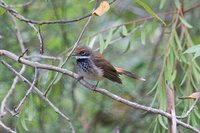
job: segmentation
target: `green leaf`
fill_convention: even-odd
[[[179,0],[175,0],[175,4],[177,8],[180,8],[180,1]]]
[[[161,116],[159,114],[158,119],[160,124],[163,128],[168,129],[165,123],[165,119]]]
[[[129,40],[129,42],[124,52],[122,53],[126,53],[130,48],[131,44],[131,40]]]
[[[142,30],[141,31],[141,41],[144,46],[146,43],[146,30],[144,29]]]
[[[100,33],[99,36],[99,41],[100,49],[100,53],[103,53],[105,47],[105,43],[102,35]]]
[[[30,93],[29,97],[28,101],[29,99],[28,104],[26,110],[27,115],[27,119],[25,120],[32,121],[35,117],[35,110],[33,98],[31,94]]]
[[[184,25],[188,28],[192,28],[192,25],[191,25],[183,18],[179,16],[179,18]]]
[[[195,54],[193,58],[194,59],[195,59],[200,56],[200,49],[198,49],[195,53]]]
[[[94,45],[97,37],[96,35],[95,37],[93,37],[89,43],[89,47],[93,48]]]
[[[0,7],[0,16],[1,16],[7,11],[5,9]]]
[[[176,31],[175,32],[175,39],[176,43],[178,46],[181,51],[182,49],[182,48],[180,40]]]
[[[162,9],[163,8],[166,1],[167,0],[161,0],[160,4],[159,9]]]
[[[123,25],[122,27],[122,31],[120,33],[122,37],[126,37],[128,35],[128,31],[126,27]]]
[[[24,129],[24,130],[29,131],[29,130],[27,126],[25,118],[25,113],[24,115],[25,112],[19,114],[21,115],[19,116],[21,125]]]
[[[140,0],[136,0],[136,4],[137,3],[145,9],[148,13],[156,18],[160,21],[166,26],[165,22],[151,9],[148,5]]]
[[[109,43],[112,39],[113,35],[113,30],[112,28],[109,32],[109,33],[106,39],[106,43],[105,41],[106,45],[105,47],[106,49]]]
[[[187,49],[184,53],[184,54],[187,53],[194,53],[200,50],[200,44],[198,44],[196,45],[191,47]]]

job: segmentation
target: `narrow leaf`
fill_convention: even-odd
[[[192,24],[191,26],[186,20],[181,17],[179,17],[179,18],[184,25],[188,28],[192,28]]]
[[[106,44],[105,49],[106,49],[109,43],[112,39],[113,35],[113,30],[112,28],[109,32],[109,33],[106,39]]]
[[[145,9],[148,13],[156,18],[160,21],[166,26],[165,22],[151,9],[148,5],[140,0],[136,0],[136,4],[137,3]]]
[[[145,30],[141,30],[141,41],[144,46],[146,43],[146,34]]]
[[[99,37],[99,41],[100,49],[100,53],[103,53],[105,45],[105,43],[102,35],[100,33]]]
[[[122,27],[122,31],[120,32],[122,37],[126,37],[128,35],[128,31],[126,27],[123,25]]]
[[[200,92],[196,92],[194,93],[190,94],[192,95],[180,97],[180,99],[196,99],[200,97]]]
[[[0,7],[0,16],[1,16],[7,11],[5,9]]]
[[[200,44],[196,44],[198,45],[195,45],[187,49],[184,53],[194,53],[198,51],[199,49],[200,51]]]
[[[129,40],[129,42],[124,52],[122,53],[126,53],[130,48],[131,44],[131,40]]]

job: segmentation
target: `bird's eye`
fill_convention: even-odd
[[[80,55],[85,55],[85,51],[82,51],[81,50]]]

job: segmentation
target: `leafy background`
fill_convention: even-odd
[[[165,110],[167,107],[165,87],[165,80],[169,81],[170,86],[174,86],[176,93],[175,104],[176,102],[176,114],[181,115],[185,113],[193,103],[193,100],[180,100],[178,97],[189,95],[194,92],[199,91],[200,73],[199,61],[198,57],[200,54],[200,17],[200,8],[194,7],[199,0],[184,1],[172,0],[168,1],[164,0],[138,1],[128,0],[118,1],[112,5],[110,10],[104,15],[100,17],[93,17],[91,22],[82,39],[80,44],[92,46],[99,49],[112,64],[136,73],[146,78],[147,82],[134,81],[126,77],[121,76],[123,84],[119,85],[107,80],[100,82],[99,86],[125,98],[136,102]],[[135,132],[139,133],[148,132],[167,132],[167,119],[163,117],[127,107],[104,96],[88,90],[78,84],[70,77],[59,75],[53,88],[48,96],[51,101],[66,114],[68,115],[74,125],[77,132],[101,133],[114,132],[119,129],[124,133]],[[17,118],[7,115],[2,120],[8,125],[19,132],[27,132],[31,133],[42,132],[70,132],[70,129],[66,122],[48,106],[36,95],[32,93]],[[63,0],[36,0],[31,4],[22,8],[16,7],[16,5],[27,2],[26,0],[7,0],[5,1],[21,14],[34,20],[46,20],[69,19],[76,18],[91,12],[95,1],[81,0],[75,0],[71,1]],[[31,60],[43,63],[57,65],[61,64],[66,57],[66,50],[70,47],[74,45],[80,32],[86,21],[86,19],[75,23],[46,25],[39,26],[45,46],[45,55],[60,56],[60,60],[54,60],[31,58]],[[19,56],[21,53],[13,24],[10,16],[4,9],[0,8],[0,49],[4,49],[13,52]],[[26,47],[29,51],[28,55],[34,55],[39,54],[39,41],[35,32],[25,23],[17,20]],[[3,99],[11,85],[14,77],[4,66],[0,65],[0,101]],[[24,82],[19,81],[13,94],[9,99],[8,108],[13,109],[19,102],[25,94],[28,87]],[[37,86],[42,92],[46,89],[56,73],[55,72],[43,70],[39,70],[40,74]],[[197,128],[200,126],[200,106],[198,102],[196,108],[184,121]],[[30,80],[34,78],[34,69],[27,67],[26,73],[22,74]],[[65,68],[75,71],[75,61],[74,57],[70,59]],[[4,57],[0,57],[10,63],[19,71],[22,66]],[[192,9],[183,14],[177,12],[180,4],[184,10]],[[185,133],[191,132],[183,128],[177,127]]]

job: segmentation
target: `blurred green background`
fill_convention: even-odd
[[[99,17],[93,17],[79,45],[88,45],[95,48],[100,48],[106,58],[115,66],[119,66],[146,78],[146,82],[137,81],[121,76],[123,82],[122,86],[107,80],[106,79],[100,82],[99,86],[108,90],[124,98],[141,104],[166,110],[165,80],[169,80],[170,86],[174,86],[176,93],[176,115],[182,115],[187,111],[193,102],[193,100],[181,100],[177,97],[187,96],[194,92],[199,91],[200,72],[198,56],[195,60],[193,54],[185,54],[184,51],[189,48],[200,43],[200,8],[198,8],[199,0],[193,0],[189,1],[183,0],[150,0],[135,1],[133,0],[117,0],[111,5],[111,9],[104,15]],[[103,95],[91,91],[87,89],[68,76],[63,75],[59,75],[48,97],[60,110],[70,118],[75,128],[77,133],[107,133],[120,131],[122,133],[167,132],[167,119],[163,117],[139,110],[130,108]],[[34,93],[31,94],[17,117],[14,117],[8,113],[1,120],[12,129],[21,133],[25,132],[30,133],[57,133],[72,132],[67,122],[50,108],[47,104]],[[34,0],[26,6],[18,7],[17,5],[29,2],[26,0],[5,0],[5,2],[22,15],[30,19],[42,21],[47,20],[71,19],[83,16],[91,12],[95,4],[95,0]],[[60,57],[60,60],[55,60],[39,58],[29,58],[29,60],[36,61],[47,64],[58,65],[62,63],[67,56],[63,52],[74,45],[87,19],[68,24],[34,25],[40,29],[44,43],[44,55]],[[12,52],[18,55],[22,54],[19,45],[11,16],[0,6],[0,49],[4,49]],[[28,56],[39,55],[40,44],[35,31],[26,23],[17,19],[17,25],[19,26],[25,46],[29,50]],[[0,101],[2,101],[12,84],[14,76],[10,71],[1,64],[0,67]],[[25,94],[29,86],[20,80],[17,84],[15,89],[8,101],[7,106],[11,111],[17,106]],[[42,91],[45,91],[55,74],[55,72],[44,70],[39,70],[39,79],[36,86]],[[199,129],[200,121],[200,106],[198,102],[196,108],[184,121]],[[27,67],[23,75],[32,82],[34,76],[34,69]],[[22,65],[7,58],[1,56],[0,58],[11,64],[16,70],[20,71]],[[71,57],[64,68],[75,72],[75,59]],[[182,5],[182,11],[189,9],[189,11],[177,14],[177,3]],[[192,131],[178,126],[178,130],[188,133]],[[165,25],[156,17],[156,13],[165,23]],[[178,15],[178,21],[176,25],[174,24]],[[0,128],[0,133],[5,131]],[[95,84],[92,80],[88,82]]]

